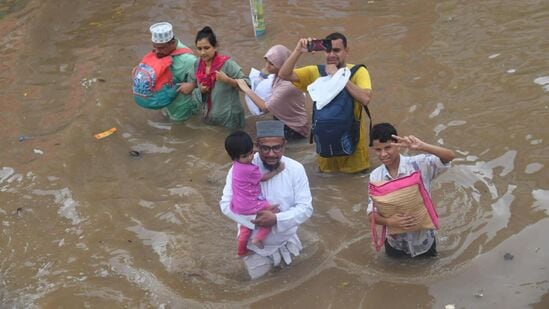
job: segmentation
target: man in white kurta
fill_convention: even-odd
[[[302,164],[290,158],[283,156],[286,142],[284,138],[283,124],[279,121],[262,121],[257,123],[257,144],[259,152],[254,155],[253,164],[258,165],[262,174],[277,167],[281,161],[284,165],[284,170],[269,180],[261,183],[262,194],[271,205],[278,205],[278,212],[270,210],[262,210],[256,215],[249,216],[236,214],[231,211],[230,207],[232,195],[232,168],[228,173],[220,204],[221,211],[232,220],[253,230],[257,226],[272,226],[271,232],[263,242],[264,248],[259,248],[249,241],[247,248],[253,253],[243,258],[247,269],[252,279],[258,278],[270,271],[272,267],[280,265],[282,260],[289,265],[292,261],[292,256],[298,256],[303,247],[297,234],[299,226],[311,216],[313,211],[312,202],[308,179],[304,168]]]

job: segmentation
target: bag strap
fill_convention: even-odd
[[[316,66],[319,72],[320,76],[327,76],[327,74],[325,70],[325,65],[320,64]],[[314,139],[313,134],[314,136],[314,131],[312,127],[311,126],[311,131],[309,141],[310,144],[313,144]],[[316,102],[313,102],[312,114],[312,118],[314,121],[315,113],[315,108]]]
[[[371,237],[372,243],[375,248],[377,252],[379,252],[383,246],[385,242],[386,237],[386,233],[387,227],[383,224],[382,229],[381,237],[379,240],[378,238],[375,220],[376,211],[374,206],[371,216],[370,214],[371,220]]]
[[[325,67],[327,66],[319,64],[318,66],[317,64],[317,68],[319,72],[320,76],[327,76],[327,74],[325,70]]]
[[[372,129],[373,125],[371,114],[369,110],[368,106],[363,106],[364,109],[370,121],[369,122],[369,145],[370,147],[373,146],[373,142],[371,136]],[[366,69],[368,68],[363,64],[356,64],[358,65],[354,65],[351,69],[351,79],[353,76],[360,67],[364,67]],[[362,109],[361,107],[361,111],[362,113]]]

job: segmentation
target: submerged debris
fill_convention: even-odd
[[[129,151],[130,156],[133,157],[138,157],[142,154],[138,151],[136,150],[133,150]]]
[[[93,83],[100,82],[106,82],[106,80],[102,78],[93,78],[87,79],[89,78],[83,78],[80,83],[83,88],[87,89],[91,87]]]
[[[515,257],[510,253],[505,253],[504,256],[504,260],[511,260]]]
[[[117,129],[118,128],[114,127],[107,130],[93,135],[97,139],[102,139],[108,136],[109,136],[117,131]]]
[[[18,141],[20,142],[24,142],[23,141],[32,139],[32,137],[28,136],[27,136],[22,135],[18,137]]]

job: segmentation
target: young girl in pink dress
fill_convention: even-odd
[[[232,170],[232,192],[231,209],[235,214],[252,215],[263,209],[267,208],[271,206],[264,198],[261,193],[260,182],[268,180],[281,172],[284,168],[283,164],[274,170],[262,175],[258,167],[252,163],[254,155],[252,138],[245,132],[241,131],[235,131],[228,136],[225,141],[225,149],[233,161]],[[247,244],[253,230],[241,225],[239,230],[238,239],[238,255],[243,256],[247,254]],[[263,248],[263,241],[267,236],[272,228],[269,227],[259,227],[257,233],[252,241],[258,248]]]

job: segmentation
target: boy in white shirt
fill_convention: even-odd
[[[373,126],[371,135],[374,152],[383,165],[378,167],[370,173],[370,182],[379,182],[392,180],[407,176],[416,171],[420,170],[425,188],[430,195],[432,180],[449,167],[449,162],[455,158],[454,152],[449,149],[427,143],[412,135],[399,137],[395,128],[390,123],[381,123]],[[387,235],[385,242],[385,251],[388,256],[395,257],[412,256],[410,257],[423,256],[430,257],[437,256],[435,231],[430,229],[413,231],[400,234]],[[418,223],[418,218],[398,213],[389,217],[384,217],[376,212],[372,214],[374,203],[370,198],[367,213],[375,216],[375,224],[402,229],[410,229]],[[405,156],[400,154],[400,147],[427,153],[413,156]]]

